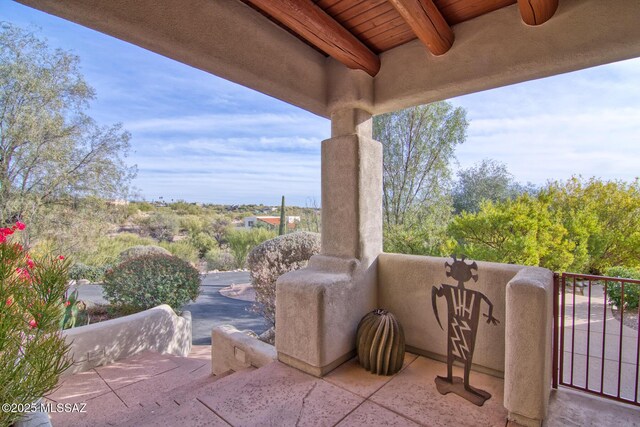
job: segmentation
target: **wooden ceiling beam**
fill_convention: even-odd
[[[350,68],[363,70],[372,76],[376,75],[380,68],[380,58],[367,47],[356,37],[310,0],[244,0],[273,18],[321,50]]]
[[[454,41],[454,35],[453,31],[442,15],[437,7],[432,0],[388,0],[396,9],[416,35],[427,47],[429,51],[435,55],[441,55],[447,52],[451,47]]]
[[[527,25],[539,25],[549,20],[554,14],[558,8],[559,0],[518,0],[518,4],[522,19]]]

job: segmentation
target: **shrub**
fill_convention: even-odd
[[[311,257],[320,252],[320,235],[316,233],[304,232],[297,232],[290,234],[283,235],[267,241],[255,247],[250,253],[247,260],[249,267],[253,286],[256,292],[256,301],[253,308],[264,317],[271,325],[275,325],[275,301],[276,279],[286,272],[303,268]]]
[[[195,235],[206,230],[209,221],[207,217],[192,215],[179,216],[180,229],[186,230],[189,235]]]
[[[218,245],[215,239],[205,232],[201,232],[196,234],[191,235],[188,240],[190,244],[198,250],[198,254],[200,258],[203,258],[207,252]]]
[[[63,314],[62,308],[67,288],[69,262],[60,257],[46,256],[32,259],[17,242],[12,244],[10,235],[17,229],[24,229],[24,224],[17,222],[14,228],[0,228],[0,402],[24,405],[32,403],[56,386],[61,373],[71,365],[67,357],[69,346],[61,335],[60,324]],[[0,426],[10,425],[20,418],[23,414],[2,410],[0,414]]]
[[[215,248],[208,251],[205,256],[205,259],[207,263],[207,269],[210,270],[228,271],[234,269],[236,263],[235,259],[232,254],[226,251],[223,251],[217,248]]]
[[[199,293],[200,276],[197,270],[188,263],[174,256],[162,255],[145,255],[140,257],[130,259],[107,271],[103,285],[106,299],[115,306],[128,307],[143,310],[151,308],[161,304],[167,304],[176,310],[180,310],[183,305],[196,299]]]
[[[634,310],[638,308],[640,297],[640,284],[634,284],[626,283],[624,287],[624,306],[625,310],[629,309]],[[625,278],[640,280],[640,271],[637,269],[625,267],[613,267],[606,270],[606,276]],[[619,282],[607,282],[607,296],[609,303],[619,308],[622,302],[621,290],[622,286]]]
[[[129,206],[134,208],[142,212],[149,212],[154,210],[154,206],[150,203],[146,202],[131,202]]]
[[[172,255],[167,249],[157,246],[151,245],[137,245],[124,250],[120,253],[119,257],[120,263],[128,260],[134,258],[147,255]]]
[[[199,254],[198,249],[194,246],[187,240],[182,240],[174,242],[161,242],[160,245],[164,248],[168,250],[171,254],[187,262],[194,264],[198,262],[199,258]]]
[[[88,265],[97,266],[101,266],[117,264],[120,258],[120,254],[125,250],[133,246],[140,246],[153,245],[154,241],[149,238],[144,238],[132,233],[121,233],[113,237],[105,236],[97,240],[96,248],[89,252],[82,252],[77,254],[74,259]]]
[[[233,230],[228,232],[227,239],[229,248],[235,259],[237,269],[238,268],[243,268],[246,263],[247,256],[254,247],[267,240],[272,238],[276,235],[274,231],[267,229],[259,228],[255,228],[250,230]]]
[[[76,262],[69,270],[69,278],[75,280],[82,280],[84,279],[94,283],[102,282],[105,273],[109,266],[91,266],[78,262]]]
[[[149,216],[142,224],[146,229],[150,236],[160,241],[173,241],[173,237],[179,232],[179,217],[171,211],[153,211]]]

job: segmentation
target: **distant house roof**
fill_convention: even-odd
[[[260,221],[267,223],[274,226],[279,226],[280,222],[280,218],[278,217],[257,217],[257,220]]]
[[[258,220],[268,224],[272,226],[277,227],[280,225],[280,219],[281,218],[277,217],[260,216],[255,218]],[[289,221],[287,224],[287,228],[292,229],[296,228],[296,222],[294,221]]]

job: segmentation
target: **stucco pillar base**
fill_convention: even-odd
[[[364,314],[373,309],[376,301],[376,262],[366,268],[356,259],[349,259],[317,255],[312,257],[307,268],[287,273],[278,279],[276,291],[277,304],[276,319],[276,349],[280,361],[315,376],[322,376],[355,355],[355,336],[358,323]]]
[[[507,419],[511,422],[523,427],[542,427],[542,419],[532,419],[525,416],[520,415],[510,411],[508,413]]]
[[[524,426],[540,426],[542,420],[546,417],[551,387],[552,337],[553,273],[547,269],[536,267],[529,267],[519,271],[507,285],[506,296],[506,319],[504,405],[509,412],[509,418]]]

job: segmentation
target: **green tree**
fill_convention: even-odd
[[[533,193],[535,190],[531,184],[527,186],[523,186],[515,182],[514,178],[508,170],[505,164],[492,159],[483,159],[482,161],[466,169],[463,169],[458,172],[458,179],[453,191],[453,203],[455,211],[458,213],[465,211],[473,213],[479,210],[482,201],[487,200],[495,202],[501,202],[511,198],[514,198],[525,192]]]
[[[259,244],[276,236],[275,232],[269,229],[261,228],[254,228],[250,230],[232,230],[228,232],[227,239],[229,248],[235,260],[237,268],[243,268],[246,262],[247,256],[252,249]]]
[[[5,223],[15,218],[34,218],[42,206],[59,203],[74,197],[98,196],[104,198],[118,198],[126,194],[136,169],[125,164],[125,158],[129,149],[129,134],[118,125],[101,127],[85,113],[95,94],[79,72],[79,58],[61,50],[54,50],[31,33],[6,23],[0,24],[0,222]]]
[[[553,215],[560,219],[569,234],[569,238],[575,246],[574,253],[575,259],[570,268],[575,272],[601,274],[608,268],[617,266],[636,267],[640,266],[640,183],[637,179],[630,183],[619,181],[604,181],[594,178],[584,181],[576,176],[565,182],[552,182],[546,190],[547,197],[552,201],[550,207]]]
[[[30,213],[33,223],[29,234],[35,238],[31,243],[37,242],[48,245],[48,251],[64,253],[79,260],[81,253],[85,254],[92,253],[98,249],[98,244],[104,236],[113,231],[113,227],[118,218],[119,207],[111,205],[102,199],[93,197],[85,197],[66,203],[52,203],[43,205],[35,212]]]
[[[445,102],[438,102],[374,117],[373,136],[383,144],[384,161],[383,176],[383,201],[385,250],[425,254],[438,254],[446,244],[446,227],[451,217],[452,205],[449,188],[451,179],[450,163],[454,158],[455,147],[465,141],[468,124],[465,110]]]
[[[568,237],[568,233],[561,221],[551,213],[549,199],[544,197],[534,197],[525,194],[516,199],[497,202],[486,201],[481,203],[479,211],[475,213],[463,212],[452,221],[449,229],[452,236],[458,242],[456,252],[478,260],[546,267],[553,270],[563,270],[572,264],[574,244]]]
[[[442,200],[432,200],[427,208],[415,209],[411,221],[405,224],[391,225],[387,224],[383,227],[384,247],[386,252],[420,255],[442,256],[451,254],[455,243],[448,234],[448,225],[453,218],[452,214],[451,201],[447,194],[437,196]]]

